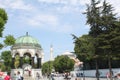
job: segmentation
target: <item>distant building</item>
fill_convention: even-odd
[[[81,65],[84,63],[82,62],[78,59],[74,53],[67,51],[63,53],[62,54],[62,55],[67,56],[71,59],[73,59],[75,63],[74,67],[74,71],[79,71],[81,69]]]

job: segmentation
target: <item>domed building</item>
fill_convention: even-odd
[[[41,74],[41,64],[43,60],[42,61],[43,57],[43,51],[41,45],[40,45],[38,40],[31,36],[26,33],[27,34],[16,39],[15,43],[12,47],[11,49],[12,57],[12,63],[13,61],[12,65],[12,69],[13,68],[11,72],[12,74],[12,75],[17,73],[18,71],[22,74],[20,75],[25,75],[32,76],[34,78],[36,76],[36,72],[37,73]]]
[[[83,63],[83,62],[79,60],[76,56],[77,55],[71,52],[67,51],[63,53],[62,54],[62,55],[67,56],[71,59],[73,59],[75,63],[74,66],[74,71],[79,71],[81,66]]]

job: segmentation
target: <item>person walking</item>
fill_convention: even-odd
[[[115,75],[115,80],[120,80],[120,71],[118,71]]]
[[[36,80],[40,80],[40,75],[37,71],[36,76]]]
[[[19,71],[18,70],[17,76],[17,80],[23,80],[23,77],[21,76]]]
[[[10,73],[8,71],[7,74],[4,79],[5,80],[11,80]]]
[[[108,71],[106,74],[107,80],[110,80],[110,73]]]

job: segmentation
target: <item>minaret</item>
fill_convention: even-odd
[[[50,61],[53,61],[53,46],[51,44],[50,49]]]

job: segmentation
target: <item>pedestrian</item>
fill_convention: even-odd
[[[74,79],[77,80],[77,78]]]
[[[51,77],[52,78],[50,79],[55,80],[54,78],[54,74],[52,72]]]
[[[108,71],[106,75],[107,79],[108,80],[110,79],[110,73]]]
[[[17,80],[23,80],[23,78],[18,70],[17,75]]]
[[[14,75],[13,80],[17,80],[17,76],[15,72]]]
[[[29,74],[30,77],[31,75],[31,70],[28,70]]]
[[[40,75],[37,71],[36,76],[36,80],[40,80]]]
[[[8,71],[7,74],[4,79],[5,80],[11,80],[10,73]]]
[[[120,71],[119,71],[115,74],[116,80],[120,80]]]

